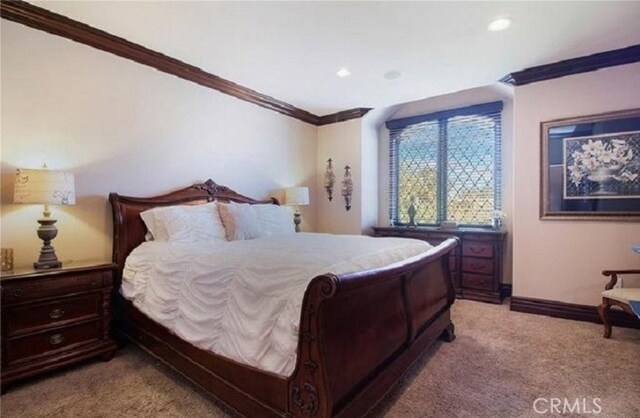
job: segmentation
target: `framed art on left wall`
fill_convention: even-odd
[[[540,219],[636,220],[640,220],[640,109],[632,109],[596,115],[541,122],[541,180]]]

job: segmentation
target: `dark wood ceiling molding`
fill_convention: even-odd
[[[319,117],[319,120],[317,124],[321,126],[324,125],[360,118],[370,111],[372,108],[355,108]]]
[[[300,120],[311,124],[318,125],[321,117],[294,106],[209,73],[201,69],[111,34],[45,9],[20,0],[0,1],[0,13],[2,18],[73,40],[102,50],[176,76],[213,89],[240,99]]]
[[[514,72],[506,75],[500,81],[516,86],[557,78],[570,75],[593,71],[603,68],[637,62],[640,62],[640,44],[624,48],[598,53],[592,55],[569,59],[549,64],[528,68],[521,71]]]

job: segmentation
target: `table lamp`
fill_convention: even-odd
[[[299,209],[300,205],[309,205],[309,189],[306,187],[293,187],[285,189],[285,204],[289,206],[295,206],[294,218],[295,230],[296,232],[300,232],[301,216]]]
[[[45,164],[45,169],[17,169],[14,190],[14,203],[27,204],[44,204],[43,218],[38,220],[40,226],[37,230],[37,235],[43,242],[38,261],[34,263],[35,269],[48,269],[61,267],[62,263],[58,260],[51,242],[57,235],[58,231],[55,225],[56,221],[50,217],[51,213],[49,205],[71,205],[75,204],[74,174],[69,172],[47,170]]]

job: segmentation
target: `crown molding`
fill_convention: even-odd
[[[365,114],[369,109],[358,108],[327,115],[321,117],[292,105],[207,72],[199,68],[163,54],[56,13],[20,0],[2,0],[0,4],[0,12],[1,18],[15,22],[87,45],[119,56],[218,91],[265,108],[317,126],[357,118]]]
[[[635,45],[629,47],[607,51],[586,56],[569,59],[549,64],[529,68],[508,74],[503,77],[499,81],[516,86],[553,79],[565,76],[594,71],[603,68],[632,63],[640,61],[640,45]]]
[[[336,123],[353,119],[360,118],[373,109],[370,108],[355,108],[353,109],[346,110],[331,114],[320,116],[317,125],[321,126],[324,125]]]

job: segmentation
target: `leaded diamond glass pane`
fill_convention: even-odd
[[[398,119],[387,122],[387,126],[390,130],[390,152],[389,157],[390,179],[390,212],[392,223],[409,224],[409,208],[413,200],[417,204],[415,221],[419,224],[438,224],[445,220],[453,220],[463,225],[489,225],[493,210],[500,210],[501,190],[500,174],[501,170],[501,102],[493,102]]]
[[[437,207],[438,183],[437,171],[439,127],[438,122],[421,124],[414,129],[408,129],[402,132],[398,141],[398,220],[402,223],[409,223],[409,217],[408,212],[412,199],[415,201],[416,211],[415,222],[423,224],[436,223],[438,214]]]
[[[495,181],[494,176],[495,134],[495,120],[489,117],[479,116],[472,117],[464,116],[447,119],[447,186],[446,217],[450,220],[455,220],[462,224],[490,224],[491,212],[495,209],[494,194]]]

